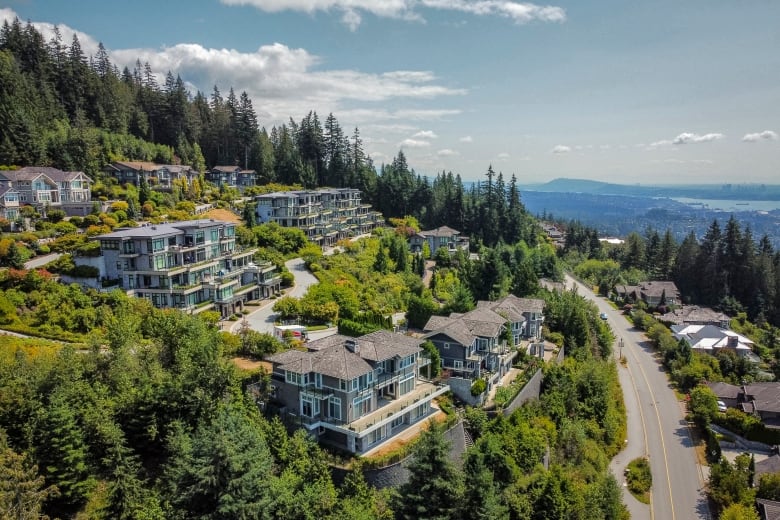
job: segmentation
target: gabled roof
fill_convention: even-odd
[[[454,235],[459,235],[460,232],[451,228],[447,226],[441,226],[432,230],[421,231],[417,234],[423,237],[450,237]]]
[[[420,352],[422,340],[382,330],[356,338],[339,335],[330,336],[307,344],[308,352],[291,350],[269,356],[265,359],[279,365],[279,369],[297,373],[313,372],[340,379],[349,380],[372,371],[373,367],[370,362],[378,362],[397,357],[405,357]],[[347,347],[350,342],[356,347]]]
[[[763,411],[780,413],[780,383],[776,382],[761,382],[743,385],[744,399],[753,403],[754,408],[758,413]]]
[[[49,181],[54,182],[54,181],[44,170],[54,170],[54,168],[43,167],[37,168],[28,168],[30,167],[17,170],[0,171],[0,177],[13,182],[22,181],[32,181],[40,177],[46,177]]]
[[[10,192],[14,193],[18,193],[18,190],[17,190],[11,186],[6,185],[0,183],[0,197],[2,197],[6,195],[6,194]]]
[[[443,335],[450,338],[461,345],[466,346],[471,346],[476,338],[471,332],[465,323],[457,320],[453,320],[448,323],[424,335],[423,338],[428,339],[439,335]]]
[[[666,322],[680,324],[698,322],[728,322],[730,318],[726,314],[714,310],[708,307],[702,307],[695,305],[685,305],[661,316],[660,319]]]
[[[241,171],[241,167],[233,165],[235,166],[214,166],[211,171],[214,172],[228,173],[232,173]]]
[[[718,398],[737,399],[742,389],[738,386],[722,382],[712,382],[706,384],[713,392]]]
[[[766,499],[756,499],[757,508],[759,511],[762,520],[780,520],[780,502]]]
[[[641,291],[645,296],[660,297],[665,294],[667,296],[672,297],[679,296],[679,291],[676,285],[671,281],[649,281],[640,283],[639,287]]]
[[[434,315],[431,316],[428,321],[423,328],[424,331],[431,331],[443,328],[456,321],[451,313],[449,317]]]
[[[481,308],[477,308],[466,313],[460,318],[467,326],[473,335],[488,338],[497,337],[501,332],[507,319],[490,309]]]
[[[141,171],[141,170],[149,172],[158,170],[161,166],[155,163],[146,161],[115,161],[107,166],[116,169],[128,169],[136,171]],[[114,165],[119,165],[120,168],[118,168]]]
[[[769,457],[763,460],[759,461],[755,463],[755,481],[758,482],[761,475],[765,474],[769,474],[776,473],[780,472],[780,455],[774,454]]]

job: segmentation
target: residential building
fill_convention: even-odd
[[[728,408],[737,408],[740,402],[739,397],[742,390],[739,386],[730,384],[723,382],[710,382],[706,384],[713,392],[719,400],[723,402]]]
[[[269,193],[255,197],[258,221],[262,223],[275,222],[281,226],[301,229],[310,241],[321,246],[331,246],[341,239],[371,232],[381,221],[381,214],[370,209],[370,205],[361,204],[360,190],[349,188],[302,190]]]
[[[411,253],[423,252],[423,244],[427,243],[432,257],[436,252],[440,248],[445,248],[452,255],[458,250],[469,251],[469,241],[468,237],[461,236],[460,232],[447,226],[442,226],[433,230],[421,231],[412,235],[409,242]]]
[[[256,170],[241,169],[239,166],[216,166],[205,173],[205,179],[219,187],[227,187],[236,188],[242,191],[247,188],[256,185]]]
[[[673,281],[645,281],[636,286],[624,285],[619,285],[615,287],[615,291],[620,299],[627,303],[634,303],[640,301],[644,301],[648,307],[656,307],[660,305],[677,305],[681,303],[680,293]]]
[[[436,410],[432,405],[433,399],[449,390],[447,385],[431,383],[420,378],[420,369],[431,361],[423,355],[422,340],[382,330],[356,338],[337,335],[306,343],[307,351],[290,350],[269,356],[265,359],[272,364],[270,408],[276,410],[289,425],[303,427],[318,441],[355,453],[363,454],[394,437],[412,425],[432,415]]]
[[[756,499],[756,506],[761,520],[780,520],[780,502],[766,499]],[[755,466],[759,466],[757,462]],[[755,477],[759,477],[757,473]]]
[[[758,382],[742,385],[738,399],[743,412],[758,416],[764,425],[771,428],[776,429],[780,428],[780,383],[776,382]]]
[[[708,307],[702,307],[695,305],[684,305],[674,309],[658,318],[659,320],[669,324],[684,325],[711,325],[725,329],[730,328],[730,318],[726,314],[714,310]]]
[[[56,168],[31,166],[22,168],[18,170],[0,171],[0,182],[5,181],[5,185],[9,184],[18,193],[18,204],[23,205],[31,205],[44,215],[47,208],[63,209],[68,215],[87,215],[92,209],[91,194],[91,187],[92,179],[82,172],[65,172]]]
[[[11,181],[3,180],[0,183],[0,218],[3,218],[13,223],[19,218],[19,193],[12,185]]]
[[[731,349],[737,355],[741,357],[747,357],[752,361],[758,362],[761,360],[752,352],[753,341],[733,331],[710,325],[672,325],[670,329],[677,340],[685,339],[694,351],[706,353],[713,355],[722,349]]]
[[[509,370],[519,348],[531,350],[531,345],[542,356],[544,351],[541,340],[543,317],[543,301],[509,296],[495,302],[479,302],[474,310],[464,314],[452,313],[447,317],[432,316],[424,328],[424,337],[435,345],[440,354],[442,367],[448,377],[447,381],[455,395],[469,404],[481,404],[487,393]],[[477,379],[484,379],[487,385],[486,392],[480,396],[472,396],[471,387]]]
[[[101,280],[115,283],[129,295],[150,299],[156,307],[165,308],[171,307],[194,313],[215,308],[225,318],[240,311],[247,301],[267,298],[280,291],[280,277],[271,263],[255,264],[253,260],[256,249],[240,249],[236,246],[235,229],[237,224],[211,219],[194,220],[121,229],[92,238],[100,242],[101,256],[94,258],[76,257],[76,263],[98,268]]]
[[[144,161],[115,161],[105,166],[103,170],[106,174],[116,178],[120,184],[129,184],[139,187],[142,177],[151,188],[161,190],[171,190],[173,186],[173,181],[179,179],[186,179],[189,184],[197,176],[197,172],[187,165],[167,165]]]

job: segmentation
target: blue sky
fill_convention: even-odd
[[[377,165],[390,161],[401,148],[415,171],[431,176],[443,170],[461,174],[465,181],[483,178],[488,166],[527,183],[568,177],[636,184],[780,182],[780,3],[774,0],[572,1],[538,4],[506,0],[220,0],[106,2],[94,0],[19,0],[0,5],[0,19],[30,20],[48,36],[57,24],[68,42],[76,31],[85,51],[92,54],[101,40],[119,67],[147,61],[161,77],[170,69],[193,88],[210,93],[216,83],[225,96],[230,87],[250,94],[262,125],[269,128],[315,110],[322,120],[332,111],[348,135],[358,126],[366,149]]]

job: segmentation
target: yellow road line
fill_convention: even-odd
[[[638,361],[637,355],[634,352],[634,357],[645,382],[647,385],[652,401],[651,405],[654,407],[659,429],[661,443],[664,459],[664,464],[666,472],[667,482],[672,515],[672,520],[675,520],[675,514],[672,490],[668,462],[668,457],[666,449],[660,417],[655,396],[646,374],[642,366]],[[652,507],[651,509],[651,517],[652,515]]]

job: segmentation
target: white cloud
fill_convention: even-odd
[[[473,142],[473,138],[470,136],[464,136],[459,139],[460,142],[467,143],[471,143]]]
[[[717,133],[710,133],[702,135],[686,132],[680,134],[672,140],[672,144],[678,145],[687,144],[693,144],[713,141],[723,139],[725,134]]]
[[[421,7],[425,8],[465,13],[477,16],[496,16],[509,19],[519,25],[535,21],[560,23],[566,21],[566,13],[563,8],[555,6],[542,6],[531,3],[506,0],[295,0],[221,0],[224,5],[249,5],[266,12],[297,11],[313,14],[319,11],[341,11],[342,21],[350,30],[355,31],[362,22],[361,12],[366,12],[378,17],[401,19],[410,21],[425,22],[423,16],[416,10]]]
[[[650,143],[647,147],[647,149],[655,149],[659,147],[669,146],[673,143],[672,142],[671,140],[661,140]],[[644,145],[640,143],[639,147],[644,147]]]
[[[557,145],[552,148],[551,153],[556,154],[565,154],[570,152],[571,151],[571,147],[564,145]]]
[[[433,131],[419,131],[412,136],[412,138],[434,139],[438,137]]]
[[[497,155],[497,159],[503,161],[507,160],[510,158],[510,154],[505,152],[502,152]]]
[[[442,149],[438,151],[437,152],[437,156],[442,157],[447,157],[458,156],[461,154],[460,153],[454,150],[450,149]]]
[[[411,139],[405,139],[399,143],[399,147],[416,148],[422,148],[430,146],[430,142],[421,140]]]
[[[714,161],[707,159],[696,159],[688,161],[675,158],[667,158],[665,159],[658,159],[650,161],[653,164],[662,164],[685,165],[709,165],[714,164]]]
[[[778,140],[778,134],[771,130],[764,130],[766,131],[755,133],[749,133],[745,135],[742,139],[742,141],[747,142],[755,142],[763,140]]]
[[[96,54],[99,42],[87,34],[72,28],[66,25],[56,25],[46,22],[32,22],[32,25],[42,34],[44,41],[48,43],[55,36],[55,26],[59,31],[61,36],[62,44],[70,46],[74,35],[77,36],[81,47],[84,53],[88,56]],[[9,8],[0,8],[0,25],[6,21],[10,24],[18,17],[17,13]],[[20,20],[25,26],[27,21]]]

